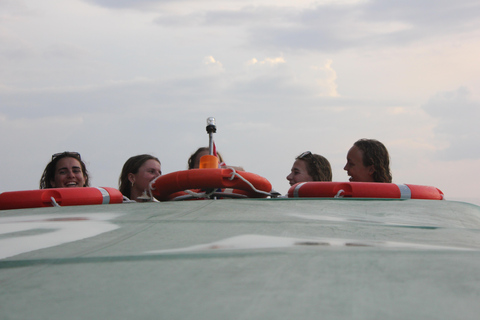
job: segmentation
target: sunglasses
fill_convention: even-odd
[[[305,161],[311,161],[312,164],[316,167],[320,166],[319,165],[319,164],[311,152],[312,151],[308,151],[304,152],[297,157],[297,159],[301,159]]]
[[[76,158],[79,158],[77,159],[81,160],[81,157],[79,153],[77,152],[70,152],[66,151],[61,153],[56,153],[52,155],[52,161],[56,158],[60,156],[66,157],[69,156]]]
[[[308,157],[312,157],[312,153],[310,151],[306,151],[304,152],[297,157],[299,159],[307,158]]]

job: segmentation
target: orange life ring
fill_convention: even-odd
[[[84,187],[80,188],[53,188],[36,190],[14,191],[0,193],[0,210],[28,208],[47,207],[51,207],[55,204],[61,206],[92,205],[118,203],[123,203],[123,196],[119,190],[107,187]]]
[[[314,181],[312,182],[306,182],[298,183],[289,188],[288,195],[289,198],[302,197],[342,197],[365,198],[382,198],[405,199],[421,199],[440,200],[444,199],[444,195],[442,191],[437,188],[429,186],[414,185],[408,184],[378,183],[372,182],[326,182]]]
[[[201,169],[194,169],[174,172],[157,177],[151,184],[152,193],[158,200],[163,201],[171,200],[175,197],[186,193],[180,193],[185,190],[199,189],[203,190],[210,189],[222,189],[229,188],[234,189],[232,193],[241,194],[251,198],[266,198],[272,190],[272,185],[267,179],[255,174],[243,171],[237,171],[228,168],[224,169],[219,169],[203,168]]]

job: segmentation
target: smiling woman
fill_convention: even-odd
[[[390,157],[387,149],[380,141],[373,139],[361,139],[356,141],[347,154],[347,162],[344,169],[350,177],[349,181],[356,182],[371,182],[392,183],[392,175],[390,171]]]
[[[89,179],[85,164],[81,159],[80,153],[72,152],[65,151],[65,152],[53,154],[52,159],[47,165],[42,175],[40,182],[40,189],[73,187],[89,187]]]

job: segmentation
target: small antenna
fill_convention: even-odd
[[[214,117],[210,117],[208,118],[207,119],[207,125],[206,130],[209,135],[209,154],[212,155],[214,154],[213,149],[213,133],[216,133],[216,122]]]

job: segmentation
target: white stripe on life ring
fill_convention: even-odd
[[[397,184],[398,187],[401,193],[400,199],[411,199],[411,191],[409,187],[407,185],[403,184]]]
[[[302,185],[303,185],[307,182],[302,182],[304,183],[299,183],[295,188],[293,193],[294,195],[294,197],[299,197],[299,191]]]
[[[103,198],[102,203],[103,204],[109,204],[110,202],[110,195],[107,190],[104,190],[106,189],[100,187],[96,187],[101,193]]]

